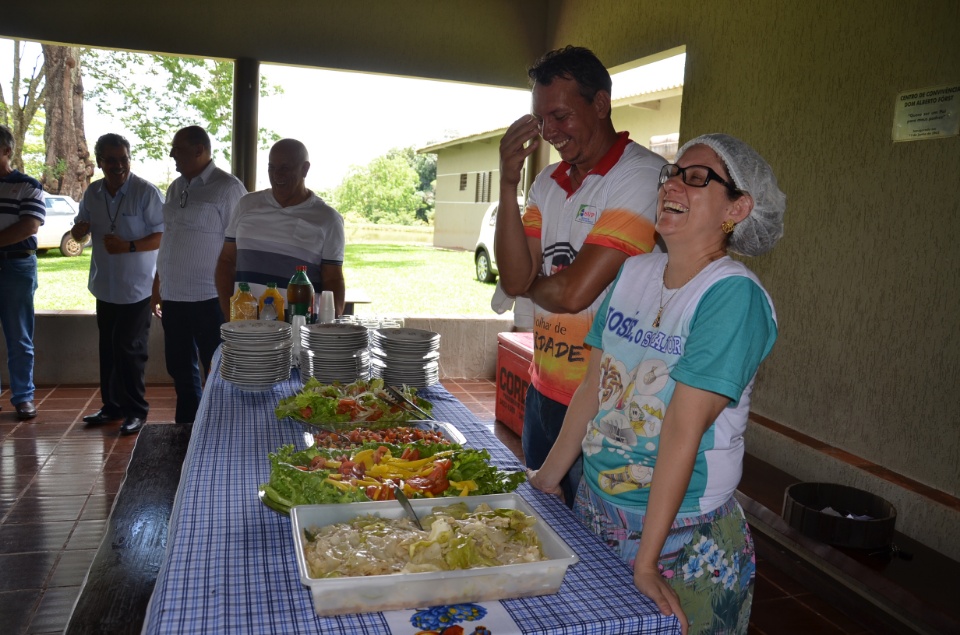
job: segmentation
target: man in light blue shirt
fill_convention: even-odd
[[[209,376],[212,357],[220,342],[220,326],[225,320],[219,301],[214,277],[217,261],[237,202],[246,192],[244,185],[234,176],[216,167],[211,157],[211,142],[208,133],[199,126],[188,126],[174,135],[170,154],[180,175],[168,188],[163,210],[165,228],[158,253],[156,278],[151,302],[154,313],[162,320],[167,371],[173,379],[177,398],[175,423],[193,423],[203,388],[199,367],[203,366],[205,375]]]
[[[116,133],[100,136],[95,146],[95,156],[104,178],[91,184],[84,194],[72,233],[75,239],[82,239],[90,231],[94,236],[88,288],[95,297],[99,338],[100,385],[103,404],[98,412],[84,417],[84,422],[92,427],[123,418],[120,434],[136,434],[145,423],[149,409],[145,396],[144,372],[148,356],[148,340],[151,317],[150,300],[156,268],[157,252],[163,231],[162,196],[155,186],[130,172],[130,146],[126,139]]]

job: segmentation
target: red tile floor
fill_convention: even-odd
[[[35,397],[40,415],[32,421],[17,422],[6,391],[0,394],[0,554],[0,633],[62,633],[102,537],[113,502],[119,491],[136,438],[118,436],[119,423],[87,429],[80,419],[100,406],[97,387],[59,386],[39,389]],[[865,627],[780,570],[764,565],[763,545],[758,542],[758,577],[750,633],[762,635],[870,633],[875,631]],[[518,455],[522,455],[518,436],[501,423],[495,423],[495,383],[488,380],[446,380],[443,384],[481,420],[489,423],[495,435]],[[175,402],[172,386],[149,386],[147,397],[152,406],[148,426],[172,422]]]

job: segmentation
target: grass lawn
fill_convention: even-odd
[[[353,243],[347,245],[345,252],[344,274],[348,288],[362,289],[372,300],[371,305],[358,305],[357,312],[361,314],[412,316],[457,314],[494,316],[489,304],[495,285],[481,283],[475,279],[472,252],[436,249],[431,246],[408,244]],[[95,309],[95,301],[86,289],[91,252],[88,248],[79,258],[63,258],[56,249],[39,256],[39,286],[35,298],[36,310]]]

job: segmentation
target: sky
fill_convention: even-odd
[[[411,146],[421,148],[443,140],[507,126],[530,109],[530,94],[528,90],[514,90],[454,83],[355,73],[264,65],[260,70],[269,83],[284,86],[284,95],[261,98],[259,108],[260,124],[285,137],[294,137],[304,142],[311,156],[311,170],[307,183],[316,189],[336,186],[352,165],[362,165],[394,148]],[[266,153],[261,153],[257,179],[266,177]]]
[[[260,99],[259,107],[260,125],[284,137],[298,138],[307,146],[312,162],[306,185],[317,190],[329,190],[337,186],[352,165],[362,166],[393,148],[412,146],[420,148],[442,140],[507,126],[530,109],[530,91],[367,74],[261,64],[261,72],[269,84],[282,86],[284,94]],[[98,113],[94,104],[84,103],[85,130],[91,149],[97,137],[107,132],[125,133],[120,123]],[[134,158],[133,171],[155,182],[167,182],[176,176],[172,161],[148,162]],[[0,77],[5,97],[9,100],[13,66],[12,41],[0,38]],[[258,156],[257,189],[267,188],[266,167],[268,151],[264,149]],[[40,45],[32,45],[24,57],[23,72],[29,72],[40,55]]]

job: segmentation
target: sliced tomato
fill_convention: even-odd
[[[309,406],[300,409],[300,413],[303,418],[307,420],[311,418],[313,414],[313,409]]]

